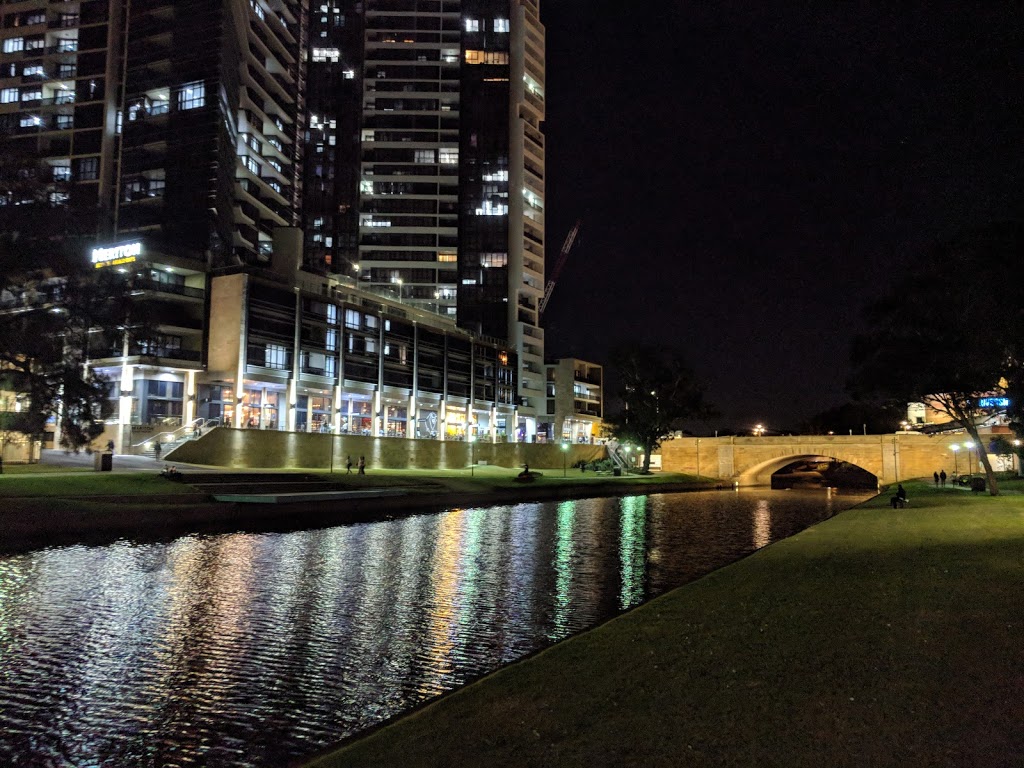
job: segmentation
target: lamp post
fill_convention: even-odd
[[[566,465],[567,459],[567,455],[569,448],[568,443],[562,441],[561,448],[563,456],[563,478],[567,477],[567,469]]]
[[[957,444],[950,445],[950,449],[953,453],[954,459],[954,476],[958,476],[958,452],[961,447]]]
[[[969,465],[968,473],[969,475],[973,474],[972,452],[975,447],[973,441],[968,441],[963,445],[968,452],[967,456]]]
[[[765,431],[765,427],[761,424],[756,424],[753,430],[754,436],[760,437],[764,435]]]
[[[475,469],[475,443],[477,438],[475,434],[471,434],[468,439],[470,445],[471,459],[470,470],[471,468],[471,477],[475,476],[474,475]]]
[[[1022,474],[1020,450],[1022,443],[1020,439],[1013,440],[1013,444],[1015,447],[1015,455],[1014,459],[1016,464],[1017,474],[1019,476],[1023,475]]]

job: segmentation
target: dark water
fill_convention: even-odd
[[[122,542],[100,547],[70,546],[0,558],[0,766],[282,766],[533,651],[568,637],[864,499],[816,492],[723,492],[583,500],[450,511],[389,521],[287,533],[247,533],[183,537],[167,544]]]

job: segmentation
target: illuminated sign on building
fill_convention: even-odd
[[[980,398],[978,402],[979,407],[984,408],[1005,408],[1010,406],[1010,399],[1003,397],[988,397],[986,398]]]
[[[127,244],[108,247],[94,248],[91,253],[91,261],[95,268],[107,267],[121,265],[135,262],[142,252],[142,242],[134,242]]]

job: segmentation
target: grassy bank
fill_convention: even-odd
[[[709,483],[690,476],[669,473],[641,476],[614,477],[576,471],[539,473],[531,483],[517,482],[518,469],[486,466],[471,472],[467,470],[371,470],[365,475],[325,472],[321,470],[310,472],[326,481],[348,488],[371,488],[400,487],[423,493],[486,493],[500,490],[614,485],[643,487],[667,483],[696,486]],[[153,471],[102,473],[70,470],[62,472],[25,472],[0,475],[0,497],[79,497],[109,495],[131,495],[143,500],[145,496],[155,494],[191,493],[191,486],[166,480]],[[266,473],[255,471],[254,476]]]
[[[312,764],[316,766],[594,766],[598,765],[693,766],[1019,766],[1024,749],[1024,691],[1021,596],[1024,591],[1024,495],[994,497],[907,483],[912,507],[891,511],[885,495],[660,598],[597,629],[503,670]]]

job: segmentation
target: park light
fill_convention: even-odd
[[[954,476],[958,476],[958,453],[961,446],[957,444],[951,444],[949,449],[953,452],[954,460]]]
[[[964,447],[969,452],[967,453],[968,459],[968,475],[973,474],[972,452],[975,446],[974,441],[968,441],[964,443]]]
[[[763,436],[765,432],[765,427],[761,424],[757,424],[753,429],[753,435],[759,437]]]
[[[567,455],[569,449],[569,445],[566,441],[561,444],[561,448],[563,455],[563,478],[567,477],[567,471],[566,467]]]
[[[471,472],[471,477],[473,477],[475,472],[475,443],[477,438],[475,434],[470,434],[468,437],[468,441],[470,445],[471,455],[471,462],[470,466]]]

